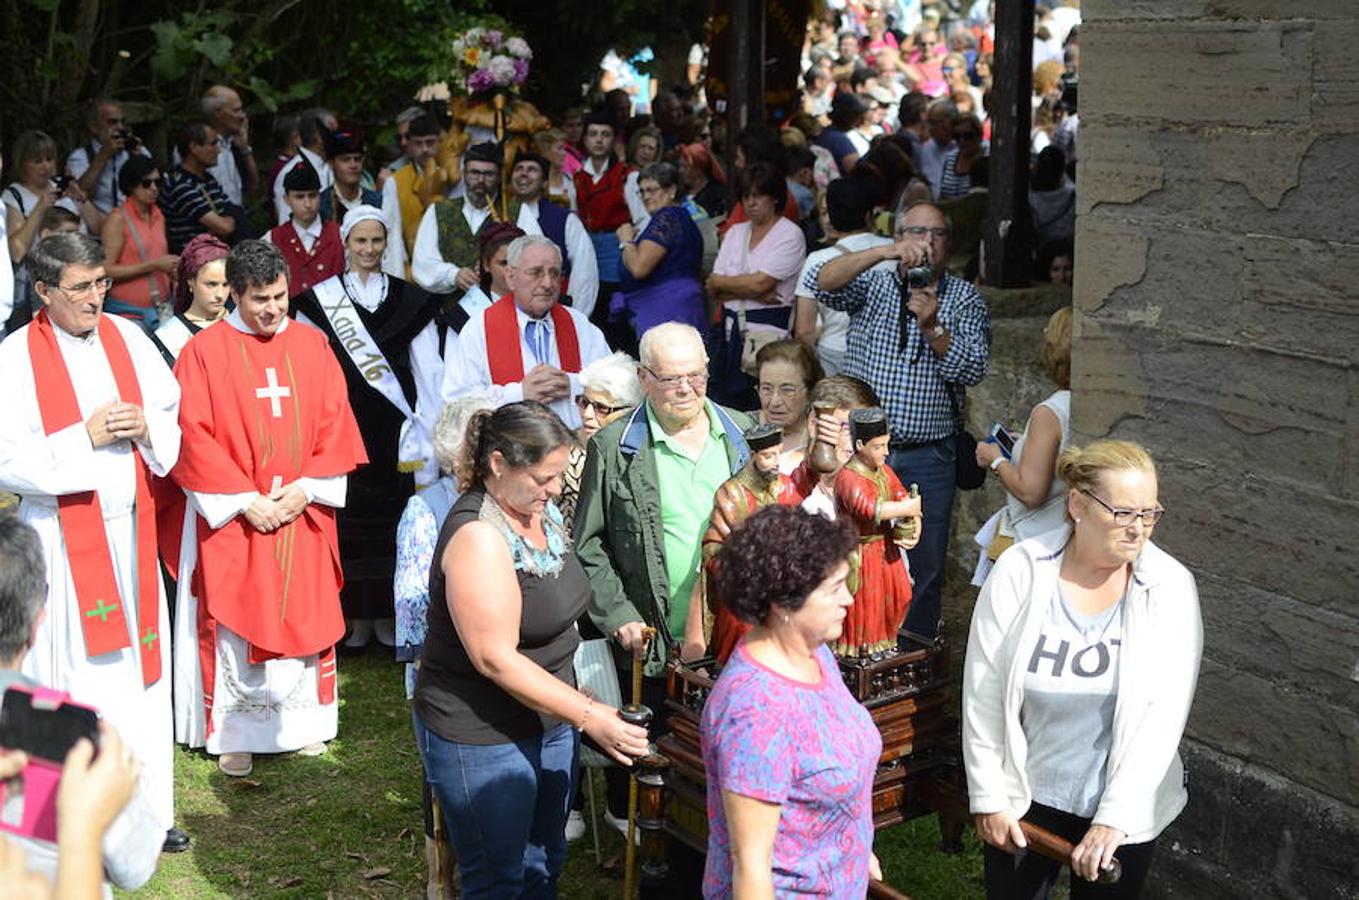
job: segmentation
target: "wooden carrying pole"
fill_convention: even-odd
[[[1069,867],[1074,846],[1071,842],[1039,826],[1020,819],[1019,825],[1028,843],[1028,849]],[[1121,879],[1121,863],[1114,857],[1109,867],[1101,870],[1097,883],[1104,884],[1115,884]]]
[[[653,713],[642,704],[642,679],[649,645],[656,635],[656,628],[643,627],[640,647],[635,651],[632,670],[631,701],[619,714],[632,724],[649,725]],[[636,897],[637,883],[637,861],[636,826],[639,786],[635,760],[630,770],[625,859],[625,873],[624,898],[631,900]]]

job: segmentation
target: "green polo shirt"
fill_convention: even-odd
[[[710,428],[709,437],[697,459],[691,459],[658,423],[648,403],[646,408],[658,479],[667,580],[671,590],[668,623],[673,638],[682,639],[691,595],[699,572],[702,537],[711,516],[714,496],[719,486],[731,476],[724,431],[711,401],[705,401]]]

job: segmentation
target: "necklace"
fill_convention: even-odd
[[[351,281],[354,275],[353,271],[346,271],[341,278],[342,287],[348,299],[353,303],[362,307],[371,313],[379,308],[387,297],[389,286],[388,280],[384,273],[371,273],[370,278],[381,278],[381,290],[377,301],[370,306],[367,298],[362,291],[362,285],[356,281]],[[351,292],[351,284],[353,284],[353,289]]]

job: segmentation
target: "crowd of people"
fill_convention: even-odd
[[[1135,897],[1155,836],[1184,804],[1174,750],[1194,686],[1199,630],[1192,577],[1147,539],[1161,512],[1152,460],[1132,444],[1069,447],[1070,309],[1049,323],[1042,359],[1059,390],[1035,409],[1012,451],[961,442],[966,390],[987,376],[992,324],[959,223],[985,207],[994,27],[986,0],[957,15],[941,4],[847,0],[808,23],[801,109],[782,124],[730,129],[702,105],[702,53],[684,82],[648,95],[614,86],[512,145],[464,132],[459,154],[444,153],[457,126],[431,103],[399,112],[396,158],[326,108],[275,116],[273,166],[266,166],[238,91],[214,85],[159,161],[107,97],[89,105],[88,140],[65,156],[43,131],[19,134],[11,150],[0,266],[0,375],[14,398],[0,426],[0,488],[21,497],[18,520],[0,519],[0,600],[25,612],[0,615],[0,668],[103,713],[102,746],[140,767],[139,785],[91,792],[95,823],[128,820],[106,870],[124,888],[146,881],[157,851],[182,851],[192,838],[174,827],[173,745],[204,749],[230,778],[250,775],[256,753],[323,754],[340,729],[337,658],[378,647],[401,663],[424,776],[431,897],[449,839],[465,896],[550,896],[581,822],[578,762],[583,742],[611,761],[607,821],[627,822],[627,769],[667,727],[665,665],[714,652],[703,560],[721,554],[711,584],[735,630],[702,726],[712,831],[703,891],[713,897],[799,890],[851,897],[881,873],[872,850],[871,786],[881,738],[835,671],[861,543],[835,488],[835,469],[866,453],[872,477],[920,490],[890,506],[922,527],[874,565],[908,587],[903,637],[935,638],[959,469],[990,470],[1011,499],[980,534],[979,599],[966,659],[964,747],[991,897],[1027,896],[1054,872],[1031,858],[1016,869],[997,855],[1024,846],[1021,815],[1077,843],[1076,872],[1092,880],[1122,844],[1123,894]],[[1079,14],[1040,7],[1035,50],[1033,213],[1038,277],[1071,283]],[[705,551],[716,493],[752,463],[784,492]],[[636,667],[653,720],[648,734],[609,703]],[[614,654],[602,685],[577,679],[582,646]],[[63,778],[96,778],[94,766],[76,748]],[[817,440],[836,447],[830,474],[809,462]],[[27,763],[9,754],[0,776]]]

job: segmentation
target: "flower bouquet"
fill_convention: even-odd
[[[516,92],[527,79],[532,52],[526,41],[517,35],[508,37],[499,29],[471,28],[453,42],[454,55],[458,65],[454,78],[455,85],[470,95],[504,91]]]

